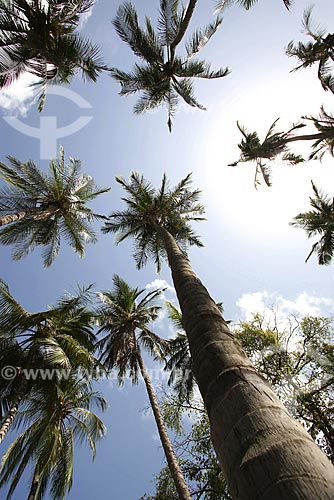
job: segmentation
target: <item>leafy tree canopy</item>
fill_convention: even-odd
[[[13,157],[9,156],[10,167],[0,162],[0,177],[5,181],[6,185],[0,188],[0,227],[0,243],[4,245],[14,245],[13,259],[18,260],[25,256],[37,246],[44,246],[43,257],[45,267],[50,266],[57,256],[60,245],[60,238],[63,237],[82,258],[85,252],[85,243],[90,242],[95,243],[98,239],[90,224],[97,219],[105,219],[104,216],[93,212],[86,204],[101,194],[109,191],[110,188],[98,188],[91,176],[81,173],[81,162],[72,158],[65,165],[65,154],[61,146],[58,158],[50,161],[48,174],[42,172],[32,160],[23,163]]]
[[[107,69],[102,62],[98,48],[89,41],[84,39],[75,31],[79,24],[81,16],[91,8],[95,2],[94,0],[73,0],[65,2],[61,0],[0,0],[0,88],[11,85],[18,77],[27,71],[38,78],[37,85],[42,88],[39,97],[39,110],[41,111],[44,105],[46,97],[47,83],[62,84],[69,83],[77,72],[81,71],[83,78],[90,80],[95,82],[100,72]]]
[[[318,62],[318,77],[325,91],[329,90],[334,94],[334,34],[329,34],[322,28],[313,26],[311,15],[313,6],[304,12],[303,21],[303,25],[304,31],[312,41],[295,43],[291,41],[286,50],[287,55],[298,59],[300,63],[293,71],[309,67]]]
[[[194,78],[216,79],[226,76],[229,72],[228,68],[222,68],[218,70],[212,70],[210,64],[203,60],[194,59],[195,55],[205,46],[220,26],[222,20],[218,16],[215,21],[204,28],[196,30],[186,45],[186,56],[182,57],[176,55],[175,50],[185,35],[197,0],[190,0],[187,9],[179,6],[179,0],[161,0],[158,21],[156,31],[153,27],[149,18],[145,19],[145,29],[139,26],[137,11],[131,3],[127,2],[120,6],[113,22],[115,29],[122,40],[127,43],[133,52],[144,63],[136,63],[133,71],[129,73],[112,67],[111,74],[121,85],[120,95],[130,95],[138,92],[142,94],[133,111],[138,114],[163,105],[167,106],[168,116],[167,122],[170,132],[172,128],[172,119],[178,108],[179,98],[183,99],[188,105],[204,110],[205,109],[195,98],[192,80]]]

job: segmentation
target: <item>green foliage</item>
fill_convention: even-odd
[[[262,160],[267,160],[271,161],[280,156],[281,160],[294,165],[304,161],[301,156],[295,155],[288,150],[287,142],[293,137],[290,133],[306,125],[302,124],[295,124],[286,132],[275,132],[275,127],[278,120],[277,118],[270,127],[263,142],[261,142],[256,132],[248,132],[244,127],[237,123],[239,129],[243,136],[241,143],[237,145],[241,151],[240,159],[230,164],[230,166],[235,166],[241,162],[250,162],[254,161],[256,165],[254,184],[256,188],[260,184],[259,176],[261,174],[267,186],[271,186],[271,181],[270,177],[271,173],[270,166]]]
[[[59,158],[50,161],[48,174],[43,173],[32,160],[22,163],[13,157],[9,157],[10,167],[0,162],[0,176],[8,185],[0,188],[0,221],[2,216],[24,212],[24,216],[0,229],[0,243],[4,245],[14,245],[13,259],[18,260],[25,256],[37,246],[44,247],[43,254],[44,266],[50,266],[57,256],[60,245],[60,237],[64,238],[74,250],[83,258],[85,250],[85,242],[97,242],[97,236],[90,226],[93,221],[105,217],[93,212],[86,204],[101,194],[109,191],[110,188],[101,189],[97,187],[92,177],[80,173],[81,166],[80,161],[70,158],[69,164],[65,165],[64,150],[60,147]]]
[[[164,369],[170,372],[170,376],[168,381],[168,385],[172,385],[178,395],[180,400],[184,399],[189,400],[193,394],[194,389],[196,384],[192,370],[192,362],[189,349],[189,345],[186,333],[184,330],[181,311],[169,302],[166,302],[168,316],[175,328],[179,329],[176,333],[175,337],[169,340],[168,358]]]
[[[145,289],[132,288],[116,274],[113,278],[114,287],[112,291],[98,293],[100,304],[96,312],[97,321],[100,326],[99,333],[107,333],[98,343],[97,347],[101,353],[100,359],[107,370],[117,367],[118,373],[118,379],[120,384],[124,383],[124,379],[128,373],[133,383],[137,383],[140,366],[141,346],[157,359],[161,359],[167,347],[167,342],[151,331],[149,325],[158,318],[160,307],[153,303],[164,290],[160,289],[145,293]]]
[[[192,403],[180,402],[180,400],[172,395],[168,395],[164,401],[164,415],[169,415],[169,425],[175,430],[179,430],[178,435],[182,438],[181,442],[176,442],[175,446],[178,453],[182,458],[179,460],[182,471],[190,487],[192,497],[195,499],[214,500],[231,500],[229,493],[214,451],[211,443],[210,434],[210,424],[202,402],[197,401]],[[164,467],[156,477],[156,490],[153,496],[145,495],[139,500],[153,500],[178,499],[177,494],[167,467]],[[191,419],[192,423],[190,432],[186,432],[179,421],[183,413],[187,413]]]
[[[0,344],[1,348],[0,357],[0,366],[15,366],[18,374],[11,380],[0,379],[1,410],[4,415],[10,410],[11,404],[20,394],[24,399],[33,395],[33,391],[38,390],[42,381],[41,376],[34,379],[26,376],[25,370],[54,369],[54,384],[58,381],[57,369],[62,369],[67,374],[81,368],[90,369],[94,368],[97,362],[94,356],[95,344],[95,336],[92,329],[93,321],[93,316],[87,307],[91,301],[90,287],[79,289],[77,295],[68,295],[61,298],[55,306],[46,311],[31,313],[27,312],[12,296],[6,283],[0,279]]]
[[[271,383],[272,387],[292,413],[307,429],[313,438],[334,463],[334,326],[332,318],[306,316],[300,320],[296,315],[281,319],[273,306],[270,318],[256,312],[250,321],[238,322],[233,328],[233,334],[239,341],[259,372]],[[211,442],[209,422],[202,402],[192,399],[181,398],[179,394],[164,394],[163,404],[164,418],[169,427],[176,433],[175,448],[180,458],[180,464],[194,499],[218,500],[222,499],[231,500]],[[177,499],[168,470],[165,466],[155,478],[156,491],[152,496],[144,495],[140,500],[160,500],[168,498]],[[189,431],[189,419],[192,423]]]
[[[301,64],[296,67],[293,71],[309,67],[318,62],[318,77],[324,90],[329,90],[334,94],[334,75],[333,71],[334,51],[334,34],[326,34],[326,31],[318,27],[313,27],[311,18],[312,8],[305,10],[303,18],[303,26],[305,33],[313,40],[305,43],[299,41],[296,45],[294,42],[290,42],[286,50],[288,56],[296,57]]]
[[[305,230],[308,237],[320,236],[320,240],[313,244],[310,252],[306,259],[306,263],[313,253],[317,253],[318,259],[318,263],[321,265],[327,265],[331,263],[334,253],[334,199],[319,190],[311,180],[314,196],[309,198],[312,210],[296,215],[290,225]]]
[[[276,332],[268,328],[262,329],[262,317],[258,313],[254,315],[252,322],[243,322],[239,323],[239,329],[235,332],[235,336],[241,343],[244,349],[248,356],[253,354],[255,352],[260,352],[266,349],[271,346],[278,345],[278,340]]]
[[[0,338],[0,367],[13,366],[27,366],[27,354],[15,339],[11,338]],[[0,422],[2,422],[8,412],[10,411],[12,403],[20,392],[21,381],[20,377],[15,377],[14,380],[8,380],[1,376],[0,379]]]
[[[313,151],[308,159],[318,159],[322,160],[323,156],[328,152],[334,158],[334,117],[330,113],[326,112],[322,105],[320,113],[318,117],[306,116],[304,118],[311,121],[315,127],[319,132],[319,138],[315,140],[312,146]]]
[[[145,19],[146,27],[142,29],[139,25],[137,12],[133,5],[127,2],[120,6],[113,22],[116,31],[122,40],[127,43],[135,55],[142,60],[144,64],[136,64],[131,74],[112,67],[111,74],[121,85],[120,95],[130,95],[138,92],[142,94],[133,111],[139,114],[163,105],[167,106],[168,114],[168,129],[172,131],[172,119],[178,108],[179,98],[183,99],[189,106],[205,109],[195,98],[192,79],[197,78],[214,79],[226,76],[229,72],[228,68],[212,71],[210,65],[204,60],[191,60],[207,43],[221,25],[221,18],[217,17],[214,22],[201,30],[197,30],[186,45],[187,56],[183,59],[175,55],[175,49],[182,39],[189,24],[196,0],[190,0],[187,10],[180,8],[178,0],[161,0],[157,30],[153,29],[149,17]]]
[[[11,295],[7,284],[0,280],[0,329],[2,338],[16,341],[19,347],[25,352],[29,354],[29,363],[34,367],[35,363],[40,366],[48,367],[53,366],[68,369],[83,367],[88,368],[95,364],[95,359],[92,353],[95,348],[95,336],[92,331],[93,315],[87,308],[91,298],[90,287],[79,289],[77,295],[67,295],[60,299],[55,306],[46,311],[34,313],[28,313]]]
[[[37,86],[41,88],[39,99],[39,112],[43,108],[46,97],[47,83],[60,84],[69,83],[77,72],[81,72],[83,78],[95,82],[100,72],[107,69],[102,62],[98,48],[74,32],[79,24],[81,15],[87,12],[94,5],[94,0],[72,0],[68,2],[61,2],[53,0],[43,1],[14,0],[6,1],[0,0],[0,89],[10,85],[20,76],[27,71],[38,78]]]
[[[43,498],[49,486],[52,500],[63,500],[71,488],[73,475],[74,445],[75,439],[79,444],[85,441],[89,444],[94,459],[96,441],[105,435],[106,429],[101,420],[90,408],[94,406],[103,411],[107,408],[107,402],[100,393],[92,391],[90,384],[86,381],[78,380],[73,376],[65,380],[61,380],[57,385],[49,382],[45,387],[35,390],[26,400],[18,420],[18,426],[23,423],[26,428],[12,443],[3,455],[0,472],[0,488],[9,483],[9,489],[5,500],[10,499],[25,469],[32,468],[34,472],[30,482],[33,488],[33,481],[38,479],[38,485],[34,498],[38,500]]]
[[[166,175],[163,176],[160,188],[156,189],[141,175],[135,172],[131,174],[130,181],[127,181],[121,177],[116,177],[116,181],[122,186],[127,193],[127,197],[123,198],[127,206],[126,210],[113,212],[109,217],[110,221],[105,223],[101,231],[105,233],[112,232],[118,235],[116,242],[119,243],[129,237],[134,238],[134,245],[135,251],[133,255],[139,269],[143,267],[150,256],[154,259],[158,272],[160,271],[162,258],[166,258],[164,238],[158,228],[162,228],[169,232],[175,239],[185,254],[187,247],[193,245],[202,246],[200,240],[190,226],[189,222],[204,220],[201,216],[204,212],[204,207],[198,202],[200,190],[190,190],[191,174],[187,175],[175,188],[170,188]]]
[[[281,325],[274,311],[273,316],[268,322],[262,315],[256,314],[251,321],[238,324],[235,334],[252,360],[259,372],[267,378],[277,393],[294,416],[298,418],[309,431],[313,437],[332,460],[334,455],[334,428],[332,423],[334,414],[334,373],[333,369],[334,353],[334,337],[333,320],[329,318],[307,316],[301,319],[293,316],[286,319]]]

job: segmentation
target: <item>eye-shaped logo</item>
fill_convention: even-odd
[[[87,125],[92,120],[92,116],[81,116],[69,125],[57,127],[57,116],[40,116],[40,122],[39,127],[33,127],[23,122],[16,117],[3,117],[4,120],[12,127],[24,135],[39,139],[40,143],[40,159],[44,160],[57,157],[57,140],[61,138],[69,136],[77,132]],[[51,86],[47,93],[66,98],[74,103],[81,109],[92,109],[92,106],[82,97],[73,91],[63,87],[55,86]]]

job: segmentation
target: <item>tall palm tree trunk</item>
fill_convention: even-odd
[[[1,425],[0,430],[0,445],[10,429],[14,419],[18,411],[21,402],[22,402],[27,386],[27,379],[22,378],[18,386],[16,396],[13,400],[10,408]]]
[[[180,500],[191,500],[191,496],[172,446],[167,431],[156,397],[152,383],[144,365],[142,357],[140,353],[138,353],[138,361],[145,384],[157,426],[160,438],[171,474],[175,484]]]
[[[33,216],[33,218],[38,219],[48,218],[50,215],[54,214],[59,211],[59,206],[53,205],[46,208],[39,208],[27,210],[24,210],[17,212],[0,216],[0,227],[20,220],[26,218],[24,217],[29,217]]]
[[[21,212],[11,213],[13,214],[4,215],[0,216],[0,226],[6,225],[19,220],[23,219],[27,215],[27,211],[19,211]]]
[[[7,414],[0,428],[0,445],[8,432],[18,411],[19,406],[23,398],[23,391],[17,395],[12,404],[10,409]]]
[[[334,468],[328,459],[313,441],[305,429],[296,421],[289,414],[264,378],[258,374],[243,351],[241,345],[234,339],[218,309],[204,286],[192,270],[188,260],[180,250],[171,234],[162,227],[157,227],[157,231],[164,240],[174,284],[180,305],[187,335],[193,363],[193,370],[210,419],[212,440],[231,494],[235,500],[312,500],[316,499],[329,500],[334,499]]]

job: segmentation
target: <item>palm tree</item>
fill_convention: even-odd
[[[83,78],[95,82],[100,72],[107,69],[103,64],[100,57],[98,48],[74,32],[79,24],[81,16],[93,6],[95,0],[71,0],[71,2],[64,2],[60,0],[0,0],[0,88],[8,86],[22,74],[27,71],[38,78],[38,85],[42,87],[39,99],[39,110],[41,111],[45,101],[47,83],[60,84],[68,84],[77,72],[81,71]]]
[[[262,161],[267,160],[272,161],[281,155],[281,161],[294,165],[305,161],[300,155],[296,155],[289,151],[288,144],[297,141],[315,141],[312,145],[314,151],[309,155],[309,159],[321,159],[327,151],[334,157],[334,118],[321,107],[321,111],[318,118],[304,116],[303,118],[312,121],[319,132],[314,134],[293,135],[292,132],[307,125],[301,123],[295,124],[286,132],[275,132],[275,126],[278,119],[273,122],[269,129],[263,142],[261,142],[257,133],[248,131],[237,122],[238,127],[243,136],[241,143],[238,146],[241,151],[240,159],[228,165],[235,166],[241,162],[249,162],[254,161],[256,164],[256,169],[254,183],[256,188],[260,182],[258,177],[261,173],[266,184],[271,187],[270,173],[271,174],[270,166]]]
[[[313,181],[311,181],[314,195],[314,197],[309,197],[311,206],[314,209],[307,212],[301,213],[294,217],[290,225],[303,229],[306,231],[308,238],[318,235],[322,237],[317,242],[313,244],[310,252],[306,259],[306,263],[313,253],[317,253],[318,257],[318,263],[321,265],[329,265],[334,255],[334,199],[331,197],[318,190]]]
[[[274,160],[277,156],[282,155],[281,159],[291,164],[295,164],[305,161],[301,156],[292,154],[288,149],[287,144],[295,136],[291,136],[291,132],[298,128],[303,127],[303,124],[294,125],[288,132],[275,132],[275,126],[278,119],[273,122],[268,131],[263,142],[261,142],[256,132],[250,132],[237,122],[238,127],[243,136],[241,143],[237,145],[241,151],[241,155],[239,159],[228,166],[235,166],[241,162],[256,162],[256,167],[254,181],[255,189],[260,184],[259,175],[261,174],[267,186],[271,186],[271,171],[270,166],[262,160]]]
[[[13,259],[18,260],[25,256],[37,246],[41,245],[45,247],[43,254],[44,266],[50,266],[58,254],[60,243],[60,234],[64,237],[75,251],[83,258],[86,242],[96,242],[97,238],[95,233],[89,225],[95,219],[104,219],[101,215],[95,213],[85,204],[103,193],[108,192],[110,188],[99,189],[91,177],[80,173],[81,165],[80,161],[70,158],[69,164],[65,165],[64,150],[60,148],[59,157],[55,160],[51,160],[49,166],[49,174],[42,173],[33,161],[22,163],[9,155],[10,167],[0,162],[0,177],[9,185],[0,188],[0,226],[7,226],[0,229],[0,243],[4,245],[15,245]]]
[[[146,29],[139,27],[137,12],[131,3],[127,2],[120,6],[113,22],[115,28],[120,38],[128,44],[135,55],[143,60],[144,64],[136,64],[133,72],[129,73],[112,67],[111,74],[121,85],[120,95],[129,95],[138,92],[143,93],[134,108],[134,113],[142,113],[165,104],[168,111],[168,125],[170,132],[172,128],[172,118],[176,111],[180,96],[189,106],[205,109],[195,98],[191,78],[199,78],[214,79],[226,76],[230,71],[226,68],[213,71],[208,63],[202,60],[194,60],[193,57],[203,48],[220,26],[221,21],[219,17],[211,24],[201,30],[197,30],[186,45],[186,57],[182,58],[175,55],[175,50],[182,40],[185,34],[195,7],[197,0],[190,0],[187,9],[179,9],[179,0],[160,0],[160,12],[156,32],[153,28],[149,18],[146,18]]]
[[[0,380],[0,444],[10,427],[17,412],[19,405],[28,389],[26,384],[22,384],[20,376],[17,376],[19,371],[16,367],[26,366],[27,362],[27,354],[24,350],[14,338],[0,338],[0,366],[2,366]]]
[[[291,41],[286,50],[286,54],[297,58],[301,64],[291,71],[296,71],[300,69],[309,67],[318,62],[318,77],[325,91],[329,90],[334,94],[334,77],[333,73],[334,53],[334,34],[326,34],[325,30],[317,28],[313,28],[311,25],[312,21],[311,18],[312,8],[305,10],[303,17],[303,27],[307,35],[314,40],[306,43],[300,42],[296,44]]]
[[[90,287],[79,289],[78,295],[62,297],[55,306],[46,311],[35,313],[28,313],[12,296],[6,283],[0,279],[0,337],[3,346],[6,341],[12,351],[8,348],[3,350],[0,356],[0,361],[8,364],[1,365],[15,367],[10,380],[0,380],[7,412],[4,416],[0,429],[0,444],[5,437],[17,415],[20,404],[43,379],[43,370],[50,372],[50,378],[56,382],[59,368],[60,374],[69,373],[80,368],[91,369],[97,364],[93,354],[95,347],[95,337],[92,331],[93,315],[87,308],[90,301]],[[39,376],[31,376],[31,370]],[[19,354],[18,358],[14,358],[14,354]]]
[[[103,232],[113,232],[118,234],[117,242],[133,236],[135,249],[134,256],[139,269],[151,256],[159,269],[163,257],[167,256],[182,313],[182,319],[189,343],[192,360],[192,367],[210,419],[212,440],[232,496],[241,500],[252,498],[270,499],[275,498],[293,499],[298,498],[308,499],[321,498],[330,500],[334,494],[334,481],[333,466],[312,440],[304,428],[292,418],[274,393],[270,386],[256,371],[243,351],[239,342],[234,338],[214,301],[191,267],[185,252],[187,245],[200,245],[199,239],[190,226],[190,221],[202,219],[204,208],[198,201],[199,190],[190,190],[190,174],[173,189],[168,186],[167,179],[163,176],[161,187],[157,190],[139,174],[133,172],[129,182],[120,177],[116,178],[126,191],[126,210],[111,213],[109,222],[104,225]]]
[[[334,157],[334,116],[327,112],[325,110],[323,106],[321,106],[321,110],[318,117],[306,116],[304,118],[311,121],[317,130],[319,131],[318,134],[314,134],[312,139],[309,139],[313,136],[303,136],[294,140],[312,140],[316,141],[311,145],[314,150],[309,157],[309,159],[322,159],[326,152],[327,152]]]
[[[73,473],[74,445],[75,439],[79,442],[87,441],[95,458],[95,442],[106,434],[106,429],[100,418],[89,409],[94,406],[103,411],[108,407],[105,399],[100,393],[92,391],[90,383],[86,380],[78,380],[72,376],[62,380],[58,384],[48,383],[42,388],[33,392],[26,401],[19,417],[19,424],[30,424],[13,442],[3,456],[0,474],[0,488],[10,482],[6,500],[10,499],[25,469],[29,466],[33,469],[28,500],[37,500],[43,498],[49,486],[52,500],[64,500],[67,493],[71,489]]]
[[[113,291],[98,294],[102,303],[97,312],[98,321],[101,325],[99,332],[107,332],[106,336],[98,343],[101,351],[101,359],[106,369],[110,370],[116,367],[118,371],[118,380],[121,385],[124,381],[128,372],[134,384],[138,382],[138,376],[139,372],[143,377],[165,455],[180,499],[185,500],[192,500],[184,479],[167,432],[150,377],[145,367],[141,352],[141,346],[157,359],[161,359],[168,343],[150,330],[148,325],[157,318],[160,307],[153,304],[154,299],[158,297],[163,290],[156,290],[143,294],[146,290],[133,289],[122,279],[116,274],[113,279],[114,287]]]

